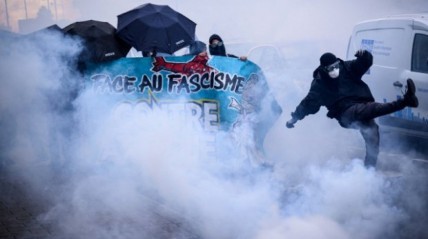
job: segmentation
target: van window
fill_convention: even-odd
[[[420,34],[415,34],[415,35],[412,54],[412,71],[416,72],[427,73],[428,73],[428,35]]]
[[[371,51],[374,57],[374,64],[379,65],[391,67],[399,65],[410,65],[410,59],[404,59],[402,56],[405,49],[404,43],[406,42],[406,39],[398,40],[397,41],[398,37],[405,35],[406,33],[404,28],[379,28],[373,29],[361,30],[356,32],[354,41],[353,45],[354,49],[365,49]]]

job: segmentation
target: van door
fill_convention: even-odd
[[[408,78],[412,78],[415,83],[417,90],[416,94],[417,94],[420,104],[418,108],[414,109],[414,115],[413,113],[414,120],[419,121],[424,121],[428,120],[428,32],[415,31],[413,43],[411,62],[411,66],[410,71],[408,70],[404,71],[401,78],[404,80]]]

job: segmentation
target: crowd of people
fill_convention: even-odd
[[[403,109],[406,107],[418,107],[419,103],[416,94],[416,87],[412,79],[407,79],[407,89],[402,98],[392,102],[381,103],[375,102],[374,98],[369,87],[362,79],[363,75],[369,70],[373,63],[373,56],[368,50],[358,50],[355,54],[355,60],[345,61],[336,57],[333,53],[327,52],[321,55],[320,60],[320,65],[313,71],[313,79],[309,91],[291,114],[291,119],[286,122],[286,128],[293,128],[297,121],[301,120],[307,116],[318,112],[322,106],[326,107],[328,111],[327,116],[338,121],[341,127],[359,130],[365,142],[366,148],[366,153],[364,164],[367,168],[374,168],[376,167],[380,144],[379,127],[375,120],[378,117],[389,114]],[[208,51],[210,56],[219,56],[237,58],[243,61],[247,60],[246,56],[238,56],[228,53],[223,39],[217,34],[213,34],[209,37],[208,46]],[[190,45],[188,54],[192,55],[207,54],[207,48],[205,43],[197,40]]]
[[[189,46],[185,47],[185,49],[177,51],[177,53],[172,54],[156,51],[145,51],[141,52],[141,55],[132,50],[130,51],[129,56],[133,57],[137,56],[150,57],[154,57],[159,56],[164,57],[182,55],[194,55],[205,54],[213,56],[222,56],[229,57],[238,58],[243,61],[247,60],[247,56],[237,56],[233,54],[228,53],[226,50],[225,44],[222,38],[217,34],[213,34],[209,37],[208,44],[208,49],[206,44],[202,41],[198,40],[193,41]]]
[[[320,63],[313,72],[311,85],[309,91],[291,114],[291,119],[286,122],[286,128],[293,128],[298,121],[303,119],[308,115],[317,113],[321,107],[326,107],[328,111],[327,115],[329,118],[336,119],[341,127],[359,130],[365,142],[366,148],[366,154],[364,163],[367,168],[374,168],[376,167],[380,144],[379,127],[375,120],[378,117],[390,114],[408,107],[418,107],[419,103],[416,94],[416,87],[412,79],[407,79],[406,91],[400,99],[392,102],[381,103],[375,102],[374,98],[369,87],[362,79],[373,63],[373,55],[368,50],[358,50],[355,54],[355,59],[346,61],[336,57],[333,53],[327,52],[321,55],[319,61]],[[227,52],[225,43],[219,34],[212,34],[208,40],[208,47],[204,42],[197,39],[190,44],[185,50],[179,53],[169,54],[161,52],[141,52],[141,56],[146,57],[190,55],[199,55],[204,57],[213,56],[218,56],[236,58],[247,62],[247,56],[237,56]],[[134,54],[130,50],[129,57],[138,56]]]

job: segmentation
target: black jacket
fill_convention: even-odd
[[[362,55],[353,60],[345,61],[339,59],[340,63],[340,75],[335,79],[330,78],[320,65],[313,73],[313,80],[308,94],[307,95],[296,108],[296,110],[292,113],[292,117],[299,120],[310,114],[314,114],[318,112],[321,106],[325,106],[328,110],[327,117],[339,119],[340,116],[347,108],[356,103],[373,102],[374,99],[368,86],[361,78],[373,63],[373,57],[371,53],[365,50]]]

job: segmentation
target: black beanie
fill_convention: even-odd
[[[328,53],[324,53],[320,58],[320,62],[321,66],[324,66],[325,67],[330,65],[336,62],[337,60],[336,56],[334,54],[327,52]]]

